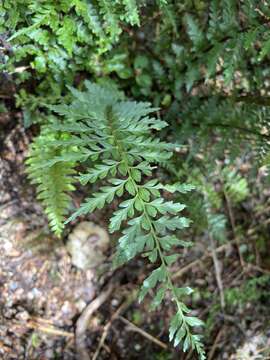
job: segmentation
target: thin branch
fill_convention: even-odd
[[[225,305],[225,301],[223,285],[221,274],[221,271],[219,262],[216,251],[215,242],[213,237],[209,232],[209,236],[210,242],[212,255],[214,266],[216,278],[217,283],[220,295],[220,299],[221,307],[224,311]]]
[[[77,321],[76,326],[76,341],[77,359],[80,360],[90,360],[90,357],[85,344],[86,331],[88,327],[90,319],[93,314],[108,298],[111,294],[113,290],[114,289],[112,285],[110,285],[107,290],[103,292],[96,298],[86,307]]]
[[[181,277],[195,267],[204,261],[208,258],[212,256],[212,253],[207,251],[201,258],[193,261],[180,269],[175,273],[172,275],[172,279],[174,280]],[[216,253],[218,253],[222,252],[230,247],[231,247],[232,244],[236,242],[235,241],[234,239],[233,241],[231,241],[226,244],[222,245],[216,249]]]
[[[109,322],[104,326],[103,333],[100,339],[99,344],[95,353],[92,359],[93,360],[99,359],[98,358],[99,354],[102,347],[104,347],[104,344],[110,328],[111,327],[114,320],[120,316],[120,314],[127,310],[128,307],[130,306],[134,299],[134,294],[132,294],[125,302],[121,304],[121,305],[112,316]],[[137,292],[136,290],[136,294],[137,296]]]
[[[235,220],[230,200],[226,192],[227,191],[224,191],[224,195],[226,202],[227,207],[232,230],[234,238],[236,241],[237,249],[241,266],[242,266],[243,270],[245,270],[245,264],[240,248],[240,244],[239,239],[236,232],[236,227]]]
[[[208,356],[208,360],[210,360],[214,359],[214,356],[216,352],[216,350],[219,344],[219,342],[223,334],[225,329],[224,328],[223,326],[218,332],[218,333],[213,344],[213,346],[212,346]]]
[[[74,334],[60,329],[55,327],[55,326],[43,324],[39,323],[38,321],[31,320],[27,322],[26,327],[29,328],[46,333],[53,336],[60,336],[69,338],[73,338],[74,336]]]
[[[157,339],[156,338],[140,328],[128,320],[121,316],[119,316],[119,319],[127,325],[128,325],[131,331],[134,331],[139,333],[146,338],[160,347],[166,350],[169,347],[165,343]]]

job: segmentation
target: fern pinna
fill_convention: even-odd
[[[151,179],[156,164],[163,163],[171,157],[174,145],[163,142],[151,135],[152,130],[158,130],[166,126],[165,122],[149,116],[153,112],[157,110],[148,103],[137,102],[124,100],[122,94],[114,89],[104,87],[86,82],[86,93],[71,88],[74,99],[70,105],[56,105],[51,109],[66,118],[52,126],[52,130],[64,134],[61,138],[50,141],[46,144],[52,148],[62,149],[62,153],[46,162],[49,167],[58,164],[68,164],[72,161],[85,165],[85,173],[81,173],[77,179],[84,185],[102,180],[102,184],[97,192],[88,197],[81,206],[67,221],[73,220],[80,215],[90,213],[111,203],[117,198],[121,198],[118,208],[111,217],[109,226],[110,232],[122,231],[115,259],[116,266],[124,263],[141,253],[153,263],[155,268],[149,276],[145,279],[139,296],[140,302],[151,289],[156,288],[156,294],[152,303],[153,308],[159,306],[169,292],[176,305],[177,311],[170,324],[170,340],[174,340],[175,347],[183,340],[183,351],[191,347],[197,351],[201,359],[205,359],[205,354],[200,339],[200,335],[193,335],[190,328],[203,325],[200,320],[190,315],[190,311],[181,300],[184,295],[188,295],[193,291],[189,288],[178,288],[173,283],[169,267],[177,260],[178,254],[172,248],[179,246],[185,247],[191,244],[181,240],[173,233],[189,226],[189,219],[178,214],[184,209],[186,205],[166,200],[162,193],[166,192],[173,193],[177,192],[184,193],[192,190],[192,186],[185,184],[162,185],[157,179]],[[87,167],[86,162],[91,163],[91,167]]]

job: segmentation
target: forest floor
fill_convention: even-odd
[[[136,259],[126,266],[114,271],[110,267],[114,246],[105,251],[103,263],[98,270],[82,270],[74,265],[66,246],[68,237],[75,225],[68,228],[63,240],[56,239],[49,233],[45,217],[40,206],[35,199],[34,188],[30,186],[25,174],[24,163],[31,134],[23,129],[20,112],[0,114],[0,358],[4,360],[37,359],[146,359],[150,360],[197,359],[192,353],[184,354],[169,343],[167,334],[168,322],[173,310],[169,303],[155,312],[148,312],[149,299],[139,305],[136,299],[136,293],[148,269],[141,258]],[[256,224],[264,224],[261,237],[269,254],[269,228],[265,214],[261,212],[250,226],[248,218],[255,215],[243,210],[236,217],[236,221],[244,223],[246,238],[238,241],[232,232],[225,243],[210,249],[206,238],[197,239],[192,250],[185,251],[174,270],[174,280],[181,286],[187,284],[196,289],[192,298],[187,300],[192,308],[198,309],[194,313],[206,322],[204,337],[209,360],[229,359],[233,360],[270,359],[270,323],[269,319],[270,293],[270,265],[260,259],[254,239]],[[238,251],[240,246],[244,249],[249,240],[251,245],[247,248],[252,257],[250,262],[240,263]],[[87,218],[105,229],[106,224],[105,213]],[[224,296],[225,308],[220,305],[220,298]],[[266,202],[269,193],[257,201]],[[216,285],[222,283],[222,292]],[[74,202],[78,201],[75,194]]]

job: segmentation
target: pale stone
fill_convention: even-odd
[[[109,238],[108,234],[104,229],[97,225],[91,222],[84,221],[77,225],[69,235],[67,245],[67,249],[71,257],[72,264],[79,268],[83,270],[94,268],[103,263],[105,258],[105,253],[109,246]]]

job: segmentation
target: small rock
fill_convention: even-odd
[[[87,305],[85,301],[81,299],[79,299],[75,304],[76,307],[80,313],[81,313],[86,306]]]
[[[71,256],[72,264],[81,269],[84,270],[96,267],[104,262],[105,257],[105,253],[108,248],[109,244],[109,238],[108,234],[104,229],[93,223],[85,221],[76,226],[72,232],[69,236],[67,244],[67,249]]]
[[[46,359],[53,359],[54,357],[54,351],[52,349],[48,349],[45,351],[45,355]]]
[[[14,298],[17,299],[21,299],[24,293],[25,292],[23,288],[17,288],[15,292],[14,293]]]
[[[9,288],[11,291],[15,291],[19,286],[20,285],[16,282],[12,282],[9,284]]]
[[[67,319],[69,319],[73,318],[76,314],[77,310],[74,304],[68,301],[65,301],[61,308],[62,316]]]
[[[112,299],[111,303],[113,307],[114,306],[115,307],[119,305],[119,300],[117,299]]]
[[[37,298],[41,296],[42,295],[41,291],[36,288],[33,288],[32,291],[34,297]]]
[[[134,348],[136,351],[140,351],[141,349],[141,345],[139,344],[135,344]]]
[[[19,312],[21,313],[16,314],[16,319],[23,321],[23,322],[29,320],[30,316],[28,312],[24,310],[25,311]]]

